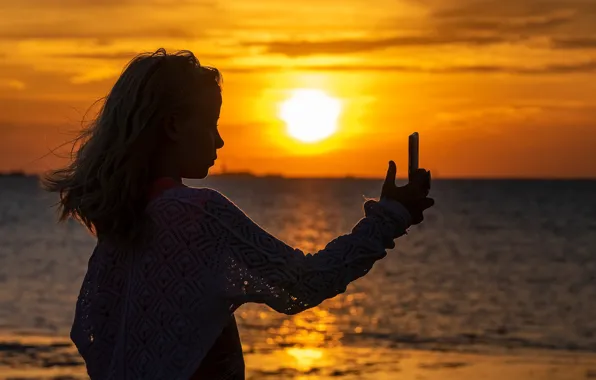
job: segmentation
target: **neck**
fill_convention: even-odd
[[[152,174],[152,180],[156,180],[162,178],[170,178],[177,182],[181,183],[182,179],[178,172],[173,170],[154,170]]]
[[[161,179],[164,178],[169,178],[175,181],[175,182],[182,183],[182,178],[178,175],[172,173],[164,172],[155,172],[152,179],[155,180]]]
[[[153,164],[153,168],[151,172],[152,179],[164,178],[165,177],[174,179],[177,182],[182,182],[182,178],[179,171],[177,166],[174,160],[175,154],[172,152],[168,152],[166,148],[165,150],[156,155]]]

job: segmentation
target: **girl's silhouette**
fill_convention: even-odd
[[[434,203],[428,196],[429,172],[421,170],[407,186],[395,187],[396,165],[391,161],[379,201],[369,200],[364,203],[364,216],[349,234],[338,237],[318,253],[306,254],[285,244],[259,227],[225,196],[210,188],[192,188],[182,185],[182,178],[205,178],[224,144],[217,126],[222,101],[220,73],[216,69],[202,66],[190,51],[182,51],[171,55],[161,48],[154,53],[140,54],[129,63],[106,98],[97,117],[75,142],[78,148],[69,166],[49,173],[45,179],[45,188],[60,194],[61,221],[70,217],[80,220],[98,239],[77,302],[71,337],[85,361],[90,379],[244,379],[244,361],[233,312],[246,302],[264,303],[281,313],[294,314],[315,306],[327,299],[345,291],[350,282],[366,274],[376,261],[384,257],[396,238],[406,233],[407,227],[422,222],[422,212]]]

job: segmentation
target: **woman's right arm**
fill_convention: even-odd
[[[234,309],[246,302],[264,303],[281,313],[294,314],[315,306],[325,300],[345,291],[349,283],[366,274],[377,260],[385,257],[387,248],[394,248],[393,239],[406,233],[410,223],[410,214],[399,202],[385,199],[379,202],[370,200],[365,203],[365,217],[356,224],[350,233],[336,238],[320,251],[312,254],[305,254],[298,249],[293,248],[271,235],[255,223],[231,201],[215,190],[204,189],[189,189],[191,195],[182,200],[193,212],[194,226],[190,243],[199,255],[206,255],[204,261],[209,263],[216,286],[230,303],[230,308]]]

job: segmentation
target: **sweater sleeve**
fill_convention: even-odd
[[[193,203],[198,209],[196,215],[198,226],[196,239],[200,240],[201,254],[208,256],[215,285],[232,310],[247,302],[265,303],[276,311],[286,314],[295,314],[318,305],[325,300],[345,291],[349,283],[367,274],[376,261],[386,256],[386,249],[394,247],[393,239],[405,234],[410,224],[410,215],[401,203],[384,199],[380,201],[368,200],[364,205],[365,216],[355,225],[349,234],[342,235],[328,243],[325,248],[315,253],[305,253],[284,243],[267,232],[254,222],[230,200],[216,191],[208,189],[194,189],[201,193]]]

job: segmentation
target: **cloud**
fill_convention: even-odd
[[[189,39],[198,37],[197,33],[193,33],[186,28],[159,27],[149,28],[141,28],[127,27],[123,28],[113,27],[95,28],[91,26],[87,28],[57,23],[52,25],[24,25],[16,28],[0,30],[0,39],[9,40],[38,39],[108,39],[123,38],[146,39],[166,38],[179,39]]]
[[[527,0],[523,1],[511,0],[452,0],[448,1],[440,0],[411,0],[417,3],[422,3],[427,9],[431,10],[433,17],[442,19],[457,18],[499,18],[540,17],[560,13],[570,13],[575,15],[582,14],[592,14],[596,13],[596,3],[590,0]]]
[[[556,49],[591,49],[596,48],[596,36],[594,37],[586,37],[564,38],[554,38],[552,41],[552,47]]]
[[[513,43],[517,43],[533,37],[541,37],[553,40],[560,40],[560,44],[553,44],[554,48],[593,48],[593,42],[580,36],[589,36],[593,33],[596,22],[596,1],[586,0],[526,0],[522,1],[510,0],[455,0],[447,2],[439,0],[415,0],[425,5],[429,13],[429,28],[433,28],[442,33],[468,33],[492,36],[498,36]]]
[[[435,70],[431,70],[428,72],[447,73],[500,73],[509,74],[532,75],[559,74],[591,73],[596,71],[596,61],[583,62],[566,64],[548,64],[543,66],[533,67],[507,66],[489,65],[467,66],[457,66],[440,68]]]
[[[89,94],[101,94],[106,92],[115,81],[115,77],[105,79],[87,83],[74,83],[73,78],[77,75],[75,72],[59,71],[44,69],[43,71],[30,65],[20,64],[13,64],[0,62],[0,83],[4,83],[4,86],[0,85],[0,119],[5,115],[25,109],[22,105],[18,107],[18,102],[24,102],[25,98],[33,99],[37,98],[44,99],[44,95],[51,94],[54,99],[73,99],[78,93],[81,99],[88,99]],[[22,96],[14,97],[14,90],[19,89],[24,92]],[[26,109],[33,109],[40,110],[42,105],[37,103]],[[16,106],[9,102],[14,101],[18,101]],[[47,99],[41,103],[48,104]]]
[[[555,14],[543,16],[534,16],[506,19],[508,18],[477,18],[463,19],[457,18],[439,19],[439,25],[441,29],[448,31],[468,31],[479,32],[521,34],[533,34],[551,30],[563,25],[570,23],[573,19],[573,15],[567,12],[559,14]]]
[[[544,74],[542,73],[561,74],[579,73],[596,72],[596,61],[587,61],[587,62],[571,64],[554,64],[548,65],[540,69],[526,69],[528,74]],[[522,70],[521,73],[525,73]]]
[[[198,30],[211,27],[214,18],[210,15],[220,12],[215,1],[191,0],[96,0],[91,1],[71,0],[22,0],[17,2],[10,0],[0,0],[0,7],[3,11],[3,21],[0,27],[0,39],[7,40],[45,39],[114,39],[118,38],[153,39],[167,38],[174,39],[192,39],[205,36]],[[196,27],[196,23],[202,27]]]
[[[445,123],[455,123],[461,128],[466,128],[466,124],[470,124],[477,123],[478,126],[488,121],[492,124],[496,124],[515,121],[524,120],[538,116],[545,111],[540,107],[510,105],[512,106],[504,106],[487,108],[471,109],[454,112],[439,112],[434,116],[438,122]]]
[[[246,43],[243,45],[254,46],[264,46],[267,52],[277,54],[281,54],[292,57],[320,54],[341,54],[370,51],[399,47],[424,46],[453,45],[471,45],[475,46],[495,44],[508,41],[497,36],[456,36],[440,35],[403,36],[389,38],[362,40],[348,39],[344,39],[321,41],[287,41],[253,42]]]
[[[26,8],[30,8],[37,9],[41,8],[46,9],[64,9],[68,10],[79,9],[87,9],[115,7],[122,7],[134,5],[141,5],[169,7],[186,6],[206,7],[211,8],[217,6],[217,2],[213,0],[95,0],[91,1],[71,0],[21,0],[18,2],[11,0],[0,0],[0,5],[5,9],[12,7],[21,9]]]
[[[133,52],[135,51],[124,51],[120,52],[95,52],[75,53],[57,54],[53,56],[55,57],[79,59],[104,60],[129,60],[133,58],[138,55],[141,51]],[[197,57],[200,61],[209,60],[221,60],[229,58],[233,56],[229,54],[214,54],[202,53]],[[176,51],[174,50],[167,49],[168,53]]]
[[[492,1],[483,1],[455,0],[446,8],[443,3],[427,2],[428,14],[426,19],[421,18],[418,27],[411,30],[409,34],[390,37],[366,39],[329,39],[320,41],[304,39],[286,40],[276,39],[260,42],[247,42],[243,45],[264,47],[266,53],[281,54],[290,57],[308,56],[322,54],[346,54],[375,51],[403,47],[430,47],[456,45],[474,47],[501,44],[526,44],[530,39],[543,37],[550,39],[565,35],[575,38],[586,30],[591,30],[596,22],[596,7],[580,1],[554,1],[532,0],[520,2],[510,0]],[[395,20],[394,31],[398,31],[399,20]]]
[[[4,79],[0,78],[0,88],[5,88],[7,89],[20,91],[25,89],[27,87],[25,83],[19,80],[15,79]]]
[[[79,59],[87,59],[110,60],[127,60],[131,59],[140,53],[138,52],[127,51],[129,52],[102,52],[80,53],[58,54],[54,55],[54,57],[70,58]]]
[[[584,62],[557,64],[549,64],[541,66],[529,67],[522,66],[476,65],[432,67],[404,65],[319,65],[286,67],[278,66],[228,67],[230,68],[223,67],[221,72],[240,73],[246,73],[291,70],[302,71],[346,71],[350,72],[365,71],[390,72],[424,73],[439,74],[502,74],[525,75],[573,74],[591,73],[596,72],[596,61],[588,61]]]
[[[564,25],[567,30],[577,32],[588,28],[592,28],[596,19],[596,2],[589,0],[527,0],[523,1],[505,0],[482,1],[470,0],[457,0],[450,2],[450,7],[432,6],[432,18],[437,21],[446,21],[450,20],[464,22],[468,20],[496,20],[527,23],[527,28],[558,28]]]

